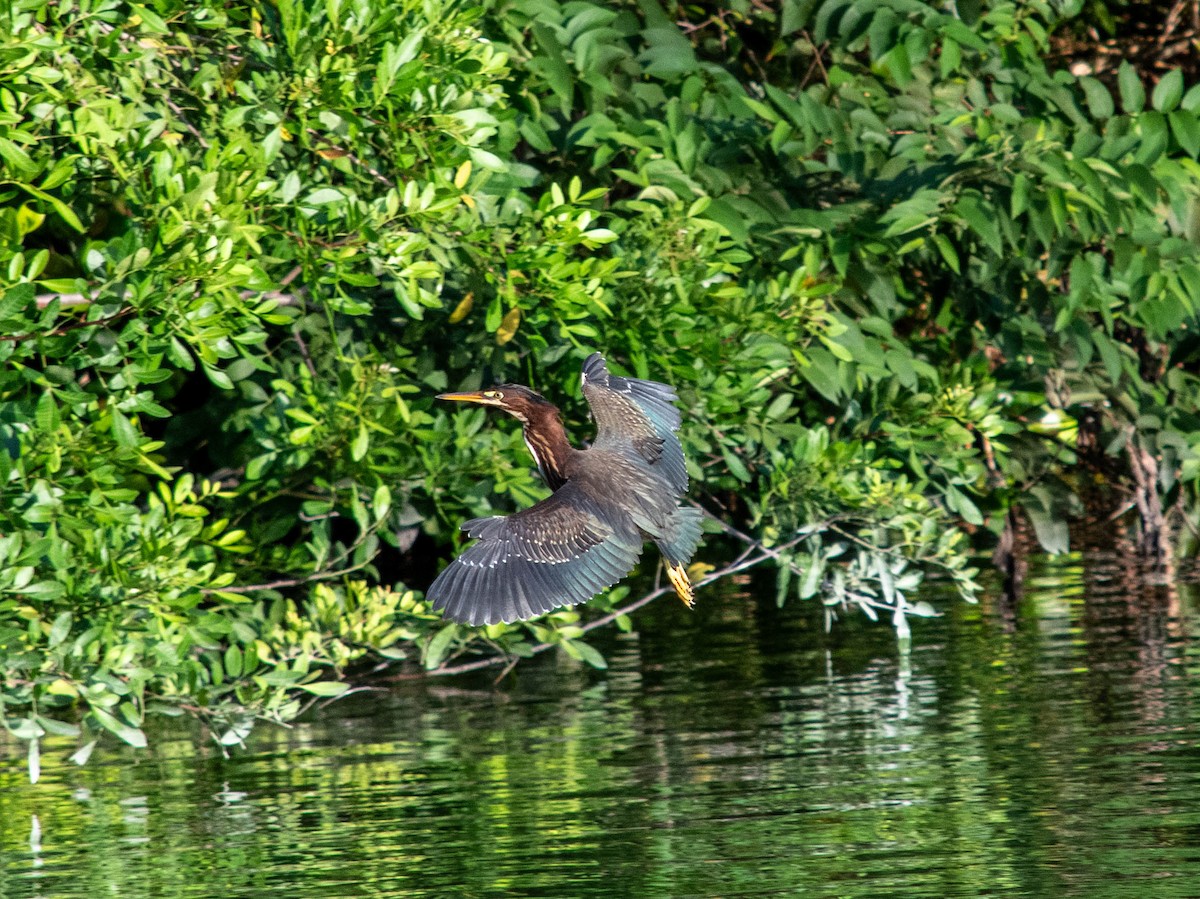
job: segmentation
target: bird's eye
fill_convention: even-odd
[[[490,399],[499,399],[501,396],[501,392],[494,390],[488,390],[483,392],[483,397]]]

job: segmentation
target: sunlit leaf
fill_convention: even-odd
[[[449,624],[436,633],[425,648],[423,663],[426,669],[431,670],[436,668],[441,664],[458,634],[458,624]]]
[[[121,721],[114,716],[103,710],[94,706],[90,709],[90,713],[101,726],[135,748],[145,748],[147,744],[146,736],[141,729],[133,727]]]
[[[1159,80],[1153,91],[1151,100],[1153,108],[1161,112],[1170,112],[1178,106],[1183,94],[1183,75],[1181,69],[1172,69]]]
[[[328,681],[316,681],[308,683],[298,684],[297,687],[302,690],[313,695],[321,697],[334,697],[339,696],[346,692],[349,688],[348,684],[342,682]]]

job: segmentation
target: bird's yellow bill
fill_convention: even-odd
[[[445,393],[437,395],[436,399],[460,402],[468,402],[484,404],[494,404],[496,400],[485,395],[484,391],[467,391],[469,392]]]
[[[686,569],[683,565],[672,565],[668,562],[666,566],[668,577],[679,597],[689,609],[694,606],[694,590]]]

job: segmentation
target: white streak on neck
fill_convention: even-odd
[[[523,428],[522,433],[524,441],[536,464],[539,474],[544,482],[549,484],[546,470],[541,456],[530,439],[527,431]]]

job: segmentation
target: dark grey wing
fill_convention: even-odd
[[[680,414],[674,403],[678,397],[672,387],[658,382],[620,377],[609,373],[601,353],[594,353],[584,362],[582,374],[583,392],[598,428],[594,446],[610,449],[632,448],[651,465],[658,469],[674,490],[680,495],[687,491],[688,483],[682,448],[676,434],[681,422]]]
[[[568,483],[546,499],[517,514],[470,520],[461,527],[479,541],[460,554],[438,577],[427,592],[427,599],[448,618],[471,626],[531,619],[559,607],[583,603],[625,576],[635,566],[642,549],[642,537],[631,522],[613,521],[576,486]]]

